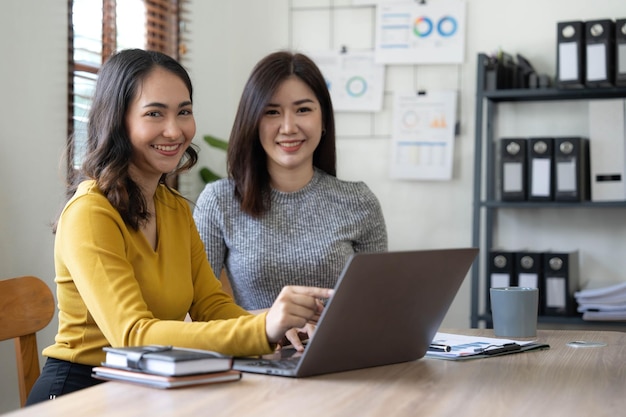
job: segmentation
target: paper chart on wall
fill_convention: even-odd
[[[376,38],[376,61],[388,64],[443,64],[462,63],[464,59],[465,41],[465,0],[447,0],[422,4],[417,2],[385,3],[377,5]]]
[[[424,94],[418,94],[414,92],[396,93],[394,99],[392,144],[390,170],[390,178],[401,179],[430,180],[448,180],[452,178],[457,95],[455,91],[435,91]]]
[[[308,55],[314,60],[323,74],[330,92],[334,111],[363,111],[376,112],[382,110],[385,69],[384,65],[375,62],[373,51],[360,51],[332,52],[312,52]]]

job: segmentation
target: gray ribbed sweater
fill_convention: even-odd
[[[387,232],[381,208],[378,200],[365,183],[343,181],[316,169],[313,179],[303,188],[295,192],[287,193],[271,190],[271,210],[260,218],[256,219],[242,212],[238,201],[234,196],[234,186],[231,180],[224,179],[208,184],[198,198],[194,212],[194,218],[205,246],[209,261],[216,275],[225,267],[237,302],[244,308],[249,310],[269,308],[284,285],[306,285],[333,288],[350,254],[357,252],[378,252],[387,250]]]

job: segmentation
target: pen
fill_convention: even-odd
[[[521,350],[521,345],[520,345],[516,343],[508,343],[499,347],[481,350],[483,351],[481,352],[487,355],[492,355],[501,353]]]
[[[430,343],[428,350],[434,351],[445,352],[449,352],[451,351],[451,347],[447,345],[432,343],[431,345]]]

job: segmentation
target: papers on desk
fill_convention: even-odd
[[[575,293],[575,297],[578,304],[578,312],[583,313],[583,320],[605,320],[626,321],[626,282],[596,289],[588,289],[579,291]]]
[[[548,349],[550,345],[538,343],[535,341],[520,341],[497,338],[492,338],[445,333],[438,332],[435,336],[431,345],[446,346],[451,349],[445,349],[433,348],[437,350],[428,350],[425,357],[430,358],[453,360],[461,360],[485,358],[523,352],[531,350]]]

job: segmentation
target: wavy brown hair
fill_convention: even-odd
[[[133,181],[128,172],[132,154],[132,145],[124,122],[129,106],[141,87],[143,80],[157,67],[167,70],[181,79],[188,89],[191,100],[192,94],[192,84],[188,73],[177,61],[163,53],[138,49],[127,49],[112,55],[102,67],[99,73],[88,121],[88,134],[86,155],[80,170],[71,178],[67,188],[67,199],[71,199],[82,180],[93,179],[101,191],[120,214],[127,225],[136,230],[149,218],[150,214],[147,209],[147,204],[137,184]],[[166,185],[167,177],[188,169],[196,164],[198,157],[194,144],[187,148],[176,171],[161,176],[160,182]]]

